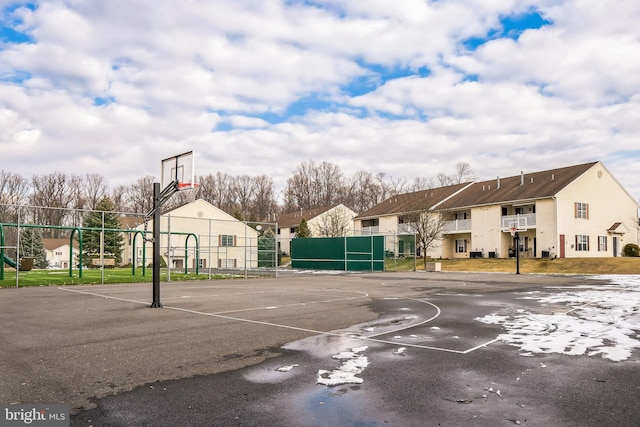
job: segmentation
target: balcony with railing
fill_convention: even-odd
[[[458,220],[448,221],[444,223],[443,230],[443,234],[451,234],[469,232],[471,231],[471,219],[456,219]]]
[[[375,235],[379,234],[379,226],[369,226],[365,227],[362,227],[361,231],[360,232],[361,235]]]
[[[414,234],[417,227],[412,225],[411,223],[399,223],[397,229],[397,233],[400,234]]]
[[[506,215],[501,217],[501,227],[503,231],[508,231],[511,227],[515,227],[519,229],[527,229],[536,227],[536,213],[526,214]]]

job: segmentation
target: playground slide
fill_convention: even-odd
[[[9,257],[3,254],[3,261],[9,265],[10,267],[15,268],[17,267],[17,265],[16,261]]]

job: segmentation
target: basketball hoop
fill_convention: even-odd
[[[515,236],[518,231],[518,228],[516,227],[510,227],[509,230],[512,237],[516,237]]]
[[[176,186],[182,201],[189,203],[194,202],[197,198],[199,194],[199,183],[187,183],[179,182]]]
[[[188,182],[180,182],[177,184],[177,188],[179,191],[183,190],[196,189],[200,186],[199,185],[198,183]]]

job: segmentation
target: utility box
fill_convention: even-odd
[[[439,262],[429,262],[425,263],[425,271],[428,272],[437,272],[441,271],[441,263]]]

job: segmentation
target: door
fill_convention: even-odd
[[[613,257],[617,257],[618,256],[618,252],[619,238],[614,236],[613,239]]]
[[[565,235],[563,234],[559,235],[560,241],[559,256],[560,258],[564,258],[565,256]]]

